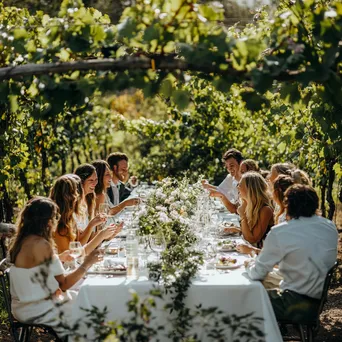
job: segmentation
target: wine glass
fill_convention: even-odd
[[[76,260],[77,258],[82,256],[83,254],[83,247],[79,241],[73,241],[69,243],[70,256],[74,258],[74,268],[76,268]]]
[[[156,234],[154,235],[150,235],[149,238],[150,246],[151,250],[155,252],[158,256],[158,258],[160,258],[160,254],[166,249],[166,242],[163,234]]]
[[[109,204],[107,203],[101,203],[99,206],[99,212],[100,214],[104,214],[108,215],[109,211],[110,207],[109,209]]]

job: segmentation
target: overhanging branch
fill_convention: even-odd
[[[188,71],[219,75],[225,77],[229,77],[231,81],[251,81],[251,77],[249,72],[245,70],[240,71],[230,67],[228,60],[227,63],[229,66],[226,70],[222,70],[218,65],[210,64],[196,64],[171,56],[165,56],[155,55],[150,57],[144,56],[137,57],[135,56],[125,57],[118,59],[109,58],[101,59],[79,60],[80,61],[36,64],[32,63],[21,65],[0,68],[0,81],[8,79],[17,79],[26,76],[53,74],[60,74],[72,71],[87,71],[91,70],[121,72],[129,70],[146,70],[150,69],[170,71],[180,70],[181,71]],[[283,81],[296,81],[298,76],[305,71],[298,71],[289,70],[272,76],[274,80]],[[323,79],[318,79],[316,82],[321,83]]]
[[[241,76],[245,75],[245,72],[236,71],[235,69],[223,70],[216,66],[210,65],[202,65],[192,64],[177,58],[166,56],[156,56],[155,58],[141,57],[127,57],[119,59],[113,59],[109,58],[103,59],[84,60],[69,62],[48,63],[36,64],[32,63],[23,65],[19,65],[11,67],[6,67],[0,68],[0,80],[13,79],[19,78],[24,76],[28,76],[50,74],[59,74],[77,70],[84,71],[92,70],[103,71],[109,70],[115,72],[120,72],[128,70],[145,70],[154,68],[157,70],[167,70],[171,71],[175,70],[201,72],[208,74],[212,73],[217,74],[235,76]]]

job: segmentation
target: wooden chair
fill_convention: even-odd
[[[10,280],[9,273],[9,267],[7,259],[3,259],[0,263],[0,288],[2,292],[2,296],[8,316],[10,332],[14,341],[17,342],[26,342],[30,341],[31,334],[34,328],[38,328],[42,329],[45,333],[54,336],[55,341],[62,342],[64,341],[60,339],[52,328],[44,325],[34,324],[28,324],[17,321],[13,316],[11,310]]]
[[[1,221],[0,226],[0,245],[1,253],[0,255],[1,259],[4,258],[6,258],[7,254],[7,239],[12,237],[14,234],[16,229],[14,224],[8,223],[2,223]]]
[[[333,267],[329,270],[325,279],[322,295],[316,317],[314,321],[310,322],[306,322],[302,324],[301,323],[285,320],[278,321],[281,327],[281,331],[284,326],[287,331],[286,326],[293,326],[298,330],[299,334],[299,338],[295,338],[291,337],[283,336],[283,341],[292,341],[313,342],[314,338],[318,331],[320,323],[320,319],[319,318],[325,304],[327,300],[328,295],[328,291],[330,286],[333,275],[338,266],[338,262],[336,261]]]

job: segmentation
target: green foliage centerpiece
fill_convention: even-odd
[[[199,182],[192,185],[189,183],[189,179],[186,177],[179,181],[175,179],[167,178],[157,184],[155,189],[151,192],[146,201],[145,207],[138,213],[140,230],[141,234],[145,235],[154,234],[163,234],[166,241],[166,248],[161,257],[158,263],[149,264],[150,274],[154,274],[154,278],[162,280],[166,293],[170,294],[172,301],[165,306],[172,312],[176,311],[177,314],[174,320],[174,334],[181,336],[185,333],[187,326],[186,318],[188,311],[184,304],[186,293],[191,284],[191,280],[196,274],[200,266],[203,262],[203,254],[195,248],[197,240],[194,230],[193,219],[199,196],[203,193],[203,188]]]

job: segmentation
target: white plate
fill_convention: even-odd
[[[237,262],[236,264],[228,265],[230,266],[226,265],[222,265],[218,264],[215,265],[216,269],[235,269],[240,267],[244,264]]]
[[[127,269],[112,269],[100,267],[96,267],[96,268],[91,267],[88,271],[87,274],[102,274],[119,275],[126,275],[127,271]]]
[[[219,252],[231,252],[236,251],[236,248],[235,247],[232,247],[228,248],[221,248],[220,247]]]

